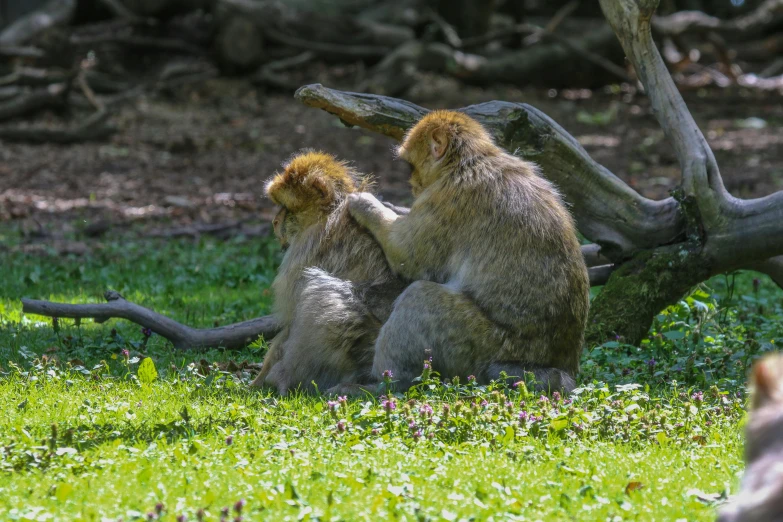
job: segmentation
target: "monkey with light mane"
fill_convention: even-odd
[[[382,250],[373,237],[349,216],[346,196],[368,186],[368,180],[331,155],[319,152],[306,152],[291,159],[282,172],[268,182],[264,190],[269,198],[281,207],[273,222],[275,234],[286,252],[272,287],[274,295],[274,310],[282,323],[282,331],[272,339],[261,371],[251,385],[272,387],[282,394],[297,388],[312,390],[314,384],[321,392],[343,382],[365,382],[370,378],[376,335],[391,311],[392,303],[405,287],[389,268]]]
[[[768,354],[754,365],[751,376],[752,396],[748,421],[745,427],[746,440],[745,445],[745,468],[741,490],[719,511],[718,522],[763,522],[783,520],[783,356],[779,352]]]
[[[372,377],[379,382],[385,369],[391,371],[404,389],[420,373],[423,359],[433,357],[433,368],[444,377],[475,375],[481,383],[498,378],[502,372],[519,378],[532,371],[540,389],[574,389],[589,306],[589,280],[573,221],[558,192],[531,164],[500,149],[480,123],[457,111],[436,111],[427,115],[409,131],[398,150],[398,156],[412,166],[411,184],[415,199],[408,215],[398,215],[366,192],[349,195],[350,214],[371,232],[380,244],[393,272],[413,282],[400,296],[376,340]]]

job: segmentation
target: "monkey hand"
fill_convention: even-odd
[[[361,225],[369,229],[371,232],[376,233],[379,227],[383,226],[388,221],[393,221],[397,216],[394,212],[383,205],[379,200],[369,193],[361,192],[348,195],[348,206],[351,216]]]

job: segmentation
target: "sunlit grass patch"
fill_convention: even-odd
[[[745,374],[755,359],[783,343],[783,293],[769,280],[748,272],[714,279],[656,318],[649,338],[636,347],[619,338],[584,350],[578,392],[568,397],[532,395],[524,387],[480,386],[467,382],[442,384],[426,374],[416,390],[384,399],[338,400],[298,395],[282,398],[247,389],[252,373],[227,361],[261,361],[265,343],[240,351],[178,352],[164,339],[127,322],[59,321],[21,314],[21,296],[77,303],[100,302],[105,289],[117,290],[129,299],[199,328],[239,321],[268,313],[271,299],[268,289],[281,255],[271,240],[223,242],[208,240],[108,244],[93,258],[62,258],[0,253],[0,478],[0,519],[71,520],[174,520],[181,515],[196,521],[201,509],[205,521],[242,516],[246,520],[415,520],[624,520],[713,520],[716,503],[735,490],[742,467],[742,425],[745,414]],[[148,384],[139,374],[139,364],[148,356],[158,376]]]

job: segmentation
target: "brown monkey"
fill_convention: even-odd
[[[404,387],[420,372],[423,358],[433,356],[433,367],[445,377],[475,375],[480,382],[496,378],[502,373],[519,377],[532,371],[541,388],[574,389],[589,304],[589,280],[573,221],[556,189],[539,175],[535,166],[500,149],[480,123],[461,113],[438,110],[427,115],[407,133],[397,155],[412,165],[411,183],[415,200],[407,216],[394,213],[367,192],[349,195],[349,210],[359,223],[367,227],[380,244],[392,269],[406,279],[415,280],[395,302],[393,312],[378,336],[372,376],[377,381],[385,370],[391,370]]]
[[[765,357],[754,366],[751,379],[753,391],[751,410],[746,428],[746,439],[745,452],[746,468],[740,493],[719,512],[718,522],[763,522],[783,519],[783,356],[777,353]]]
[[[347,210],[347,195],[367,186],[367,180],[329,154],[318,152],[307,152],[294,157],[265,187],[268,197],[281,207],[273,223],[275,234],[286,252],[273,285],[275,311],[281,320],[284,329],[272,340],[261,371],[252,386],[272,386],[282,394],[301,385],[304,389],[312,389],[312,381],[322,391],[343,382],[367,382],[372,365],[373,345],[381,324],[389,315],[393,301],[404,287],[392,273],[377,242],[351,218]]]

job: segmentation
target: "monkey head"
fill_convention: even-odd
[[[481,124],[461,112],[440,110],[431,112],[423,117],[417,124],[408,131],[397,151],[397,156],[412,165],[411,182],[414,197],[440,178],[443,173],[452,171],[467,159],[500,154],[500,149],[495,145],[491,136]]]
[[[274,232],[284,249],[300,231],[317,222],[326,218],[337,205],[345,199],[346,195],[364,187],[366,181],[350,168],[347,163],[339,160],[327,153],[316,151],[306,151],[292,157],[283,167],[283,171],[275,175],[265,186],[265,193],[272,201],[281,207],[273,222]]]

